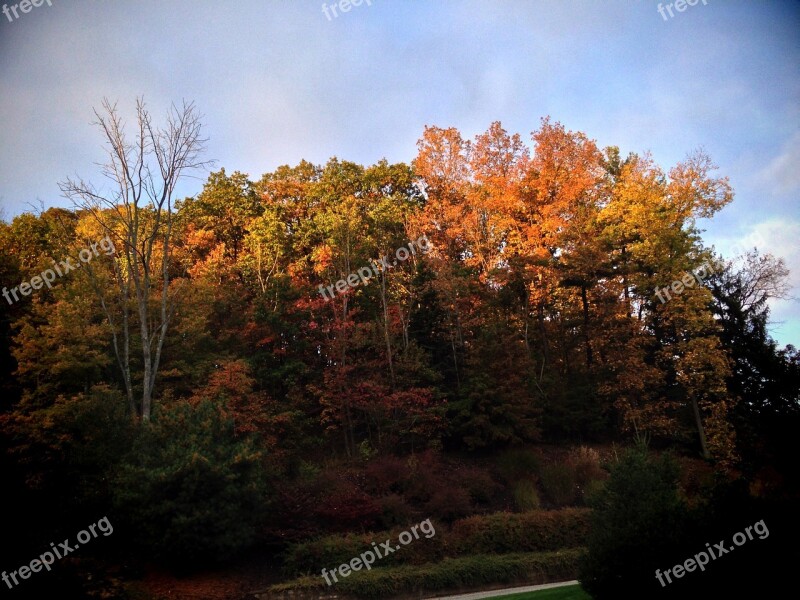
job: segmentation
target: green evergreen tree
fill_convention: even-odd
[[[130,454],[120,467],[115,490],[116,505],[128,520],[134,536],[150,557],[159,558],[174,564],[192,564],[198,561],[227,559],[252,543],[263,514],[266,495],[263,460],[252,439],[235,437],[232,421],[224,418],[219,406],[210,401],[203,401],[194,406],[184,401],[170,407],[158,407],[150,423],[144,423]]]
[[[667,455],[657,458],[649,454],[645,446],[642,444],[626,452],[612,468],[610,478],[604,487],[590,502],[594,510],[587,555],[582,564],[579,578],[582,585],[596,600],[612,600],[666,597],[670,589],[660,585],[655,575],[656,569],[668,568],[683,556],[681,543],[686,527],[686,507],[678,492],[679,466]]]

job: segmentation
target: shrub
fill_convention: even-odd
[[[235,438],[232,421],[223,418],[221,409],[208,401],[201,401],[195,407],[183,401],[171,407],[157,406],[149,422],[142,424],[130,453],[123,462],[116,478],[115,503],[129,524],[137,542],[147,551],[147,555],[175,564],[185,564],[227,557],[250,544],[254,540],[265,502],[265,485],[263,479],[262,456],[250,438]]]
[[[465,468],[449,479],[455,484],[465,488],[468,492],[473,503],[486,505],[490,503],[493,497],[500,487],[485,470],[477,468]]]
[[[538,455],[534,451],[524,448],[512,448],[502,453],[497,459],[496,465],[498,473],[509,483],[513,483],[522,478],[537,476],[541,467],[541,461]]]
[[[566,463],[568,467],[572,469],[575,476],[576,484],[576,491],[580,500],[586,502],[588,497],[593,491],[598,489],[597,482],[602,482],[608,478],[608,473],[601,467],[600,454],[595,450],[585,446],[581,446],[570,451]]]
[[[266,536],[279,539],[285,542],[305,540],[319,534],[370,529],[380,522],[383,512],[382,506],[378,500],[362,491],[357,484],[358,476],[344,465],[329,465],[317,473],[311,472],[292,481],[282,481],[280,486],[275,492],[275,500],[272,504],[264,532]]]
[[[490,585],[520,583],[535,584],[574,578],[583,549],[573,549],[558,552],[523,554],[491,555],[478,555],[462,558],[446,559],[439,563],[416,567],[407,565],[354,572],[335,583],[337,593],[348,594],[360,598],[387,598],[402,594],[415,596],[448,590],[468,588],[474,589]],[[271,598],[288,598],[303,597],[302,593],[311,594],[323,593],[330,590],[321,576],[316,575],[286,583],[274,585],[268,589]]]
[[[388,539],[396,540],[399,533],[407,529],[415,523],[407,522],[404,526],[384,531],[362,534],[335,535],[298,543],[291,545],[284,554],[284,570],[287,574],[318,573],[323,566],[330,568],[349,561],[363,552],[372,549],[372,542],[380,543]],[[418,564],[440,560],[444,555],[444,532],[439,522],[433,522],[436,535],[430,538],[420,535],[419,539],[380,560],[380,566],[404,563]]]
[[[485,516],[474,516],[455,522],[447,539],[447,548],[457,554],[469,554],[478,549],[482,552],[509,553],[516,552],[550,551],[586,545],[589,533],[589,517],[591,510],[571,508],[554,511],[536,511],[517,514],[501,513]]]
[[[355,534],[327,536],[314,540],[293,544],[286,551],[284,555],[284,570],[285,574],[318,573],[323,566],[331,567],[347,562],[371,547],[372,542],[378,540],[384,541],[388,536],[388,532],[372,534]],[[386,560],[387,564],[394,561],[396,553],[388,556]]]
[[[78,531],[105,513],[115,525],[117,515],[109,510],[114,487],[112,479],[123,457],[129,452],[136,431],[128,412],[126,399],[119,393],[102,384],[91,388],[88,394],[77,394],[70,397],[58,396],[52,405],[37,409],[25,402],[9,413],[0,414],[0,470],[3,474],[3,505],[7,515],[14,515],[5,520],[3,527],[4,543],[0,551],[0,559],[5,563],[17,561],[19,555],[34,551],[57,535]],[[109,551],[111,546],[124,547],[123,535],[109,537],[100,552]],[[52,593],[33,591],[30,597],[52,597]],[[68,595],[68,585],[63,585],[61,591]]]
[[[445,522],[450,523],[457,519],[471,514],[472,510],[469,493],[465,489],[439,485],[434,491],[430,500],[426,505],[426,513]]]
[[[515,484],[513,493],[515,504],[518,510],[523,511],[538,509],[540,506],[540,501],[534,482],[528,479],[523,479]]]
[[[374,457],[377,453],[377,450],[374,449],[368,440],[365,439],[359,444],[358,449],[359,455],[362,460],[367,461]]]
[[[688,545],[684,555],[688,557],[703,549],[705,543],[731,538],[737,531],[744,532],[746,527],[760,522],[761,532],[769,535],[756,534],[742,546],[712,562],[703,574],[702,579],[674,581],[669,587],[679,592],[698,591],[702,596],[732,598],[779,598],[786,595],[782,590],[796,567],[800,552],[797,547],[797,540],[800,535],[800,521],[797,517],[797,500],[788,498],[779,500],[752,497],[749,489],[752,481],[744,477],[731,481],[720,477],[706,492],[705,496],[690,513],[690,525],[687,531]],[[758,573],[759,577],[745,577],[744,573]]]
[[[411,510],[403,498],[403,497],[397,494],[389,494],[378,499],[377,502],[381,511],[381,515],[378,520],[381,527],[387,529],[403,525],[411,520]]]
[[[445,471],[438,453],[427,451],[410,456],[406,463],[409,470],[409,485],[405,494],[407,499],[413,502],[424,503],[432,499],[433,491],[441,487]]]
[[[538,511],[514,514],[508,513],[469,517],[455,522],[450,531],[445,530],[441,522],[433,521],[436,535],[430,538],[424,537],[381,560],[381,565],[410,563],[419,564],[441,560],[446,555],[471,555],[477,552],[502,554],[507,553],[552,551],[585,546],[589,533],[589,518],[591,511],[587,509],[570,508],[556,511]],[[399,533],[415,523],[409,521],[391,530],[364,534],[334,535],[290,545],[284,556],[285,571],[290,574],[317,572],[324,566],[341,564],[371,548],[372,541],[379,543],[387,539],[396,539]]]
[[[576,495],[576,482],[575,473],[569,465],[563,464],[552,464],[543,468],[541,472],[541,483],[547,498],[550,502],[557,506],[564,506],[574,503]]]
[[[323,470],[316,474],[310,473],[293,481],[282,482],[275,490],[275,497],[268,515],[263,532],[266,537],[281,540],[286,542],[306,540],[320,533],[320,525],[324,527],[327,523],[316,521],[315,517],[323,495],[328,488],[336,482],[329,476],[329,471]]]
[[[371,460],[367,465],[365,469],[366,491],[378,494],[392,493],[401,493],[408,487],[410,471],[406,461],[398,457],[392,456],[386,456]]]
[[[600,480],[593,480],[588,483],[583,491],[583,499],[585,504],[589,506],[593,505],[593,504],[601,493],[605,486],[605,482]]]
[[[668,457],[653,459],[643,446],[627,451],[620,461],[612,467],[610,478],[592,503],[594,509],[587,556],[581,567],[580,581],[585,589],[597,600],[628,598],[640,598],[646,589],[646,597],[659,597],[666,592],[655,583],[655,569],[671,565],[686,553],[680,549],[681,536],[686,527],[686,511],[678,493],[678,468],[676,463]]]
[[[326,523],[326,527],[335,530],[346,531],[354,529],[365,529],[370,528],[378,522],[382,512],[380,505],[376,500],[359,489],[356,484],[345,479],[336,479],[336,484],[327,490],[314,512],[316,517]]]
[[[714,485],[714,471],[711,465],[702,460],[684,457],[678,460],[681,472],[680,481],[680,488],[690,500],[700,500],[703,494],[712,489]]]
[[[343,593],[350,593],[361,598],[385,598],[405,592],[424,591],[434,592],[462,587],[475,588],[490,584],[522,582],[527,583],[539,583],[573,577],[576,572],[581,550],[536,554],[513,554],[501,556],[481,555],[457,559],[445,559],[442,563],[417,568],[405,566],[389,570],[375,570],[357,573],[361,577],[351,577],[340,581],[339,586]]]
[[[321,467],[308,461],[300,460],[296,466],[296,475],[299,480],[311,481],[318,477],[322,470]]]
[[[608,475],[602,467],[599,453],[594,449],[585,446],[581,446],[571,450],[567,458],[567,464],[573,469],[577,483],[584,488],[590,481],[607,479]]]

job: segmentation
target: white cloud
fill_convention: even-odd
[[[800,190],[800,132],[796,132],[784,145],[778,155],[770,161],[768,165],[759,173],[758,180],[764,185],[769,187],[776,192],[783,194]]]
[[[800,294],[800,241],[800,220],[787,220],[771,219],[750,226],[738,236],[715,239],[717,250],[727,258],[732,258],[756,247],[761,254],[769,254],[783,259],[790,272],[788,279],[790,298],[770,301],[770,333],[782,343],[797,343],[800,332],[800,302],[797,298]]]

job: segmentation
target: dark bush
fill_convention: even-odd
[[[366,466],[365,471],[366,491],[377,494],[396,493],[403,493],[408,486],[410,474],[410,470],[405,459],[394,456],[385,456],[370,461]]]
[[[115,504],[128,523],[136,541],[149,558],[158,558],[172,564],[183,565],[229,557],[253,542],[265,505],[266,488],[263,478],[263,457],[249,437],[235,438],[232,421],[223,418],[220,408],[209,401],[202,401],[195,406],[182,402],[170,407],[157,406],[150,421],[142,424],[130,453],[123,462],[116,478]]]
[[[332,568],[349,561],[367,550],[371,550],[373,541],[378,544],[388,539],[396,540],[399,533],[416,524],[408,521],[403,527],[398,527],[391,530],[362,534],[334,535],[291,545],[284,554],[284,569],[287,574],[318,573],[323,566]],[[419,539],[380,560],[380,566],[405,563],[418,564],[440,560],[444,555],[445,532],[439,522],[432,521],[436,534],[429,538],[420,533]]]
[[[417,564],[439,561],[446,556],[465,556],[477,553],[505,553],[551,551],[585,546],[588,538],[590,510],[571,508],[557,511],[537,511],[519,514],[501,513],[484,516],[474,516],[455,522],[449,532],[438,520],[433,520],[435,535],[429,539],[422,536],[409,545],[381,560],[381,565],[410,563]],[[355,535],[336,535],[294,544],[285,553],[285,569],[288,574],[317,573],[324,565],[340,565],[372,547],[372,543],[396,538],[399,533],[414,525],[412,520],[402,526],[386,531]]]
[[[451,523],[457,519],[465,517],[473,512],[470,500],[470,495],[465,489],[440,485],[435,489],[431,498],[425,507],[426,514],[443,521],[447,523]]]
[[[537,477],[541,467],[541,460],[538,454],[532,450],[525,448],[511,448],[500,454],[496,461],[496,467],[499,474],[507,483],[512,484],[520,479],[525,478]]]
[[[265,536],[283,542],[295,542],[326,534],[368,530],[376,527],[385,527],[384,522],[391,517],[380,500],[364,492],[359,485],[359,474],[346,464],[333,464],[317,472],[307,469],[305,474],[292,481],[281,481],[265,527]]]
[[[608,478],[608,473],[602,468],[601,463],[600,454],[595,450],[589,447],[581,446],[571,450],[567,458],[567,463],[572,469],[575,475],[575,479],[579,486],[586,486],[589,482],[597,480],[604,480]]]
[[[514,485],[513,494],[515,505],[519,511],[525,511],[534,510],[540,508],[540,502],[538,493],[535,485],[533,481],[529,479],[522,479]]]
[[[686,595],[691,591],[707,597],[727,597],[778,598],[784,596],[786,585],[791,583],[800,555],[797,540],[800,535],[800,521],[797,517],[797,501],[756,498],[750,495],[751,481],[742,478],[734,481],[719,480],[706,490],[706,495],[691,513],[684,556],[688,558],[706,549],[705,542],[714,544],[722,540],[731,548],[734,535],[743,533],[748,526],[753,537],[735,548],[737,552],[729,552],[712,560],[699,578],[675,580],[669,586],[676,595]],[[683,560],[679,558],[662,566],[662,571]]]
[[[567,464],[552,464],[544,467],[541,471],[541,484],[547,499],[556,506],[562,506],[574,504],[577,491],[575,474],[572,468]]]
[[[59,396],[51,406],[29,411],[22,408],[13,412],[0,415],[0,469],[3,473],[3,502],[7,513],[15,516],[5,522],[3,531],[5,543],[0,550],[0,558],[16,561],[19,555],[34,552],[57,536],[73,534],[109,511],[113,489],[112,478],[121,460],[130,450],[136,430],[128,413],[126,400],[120,393],[102,385],[91,387],[89,394],[77,394],[71,397]],[[100,552],[109,552],[109,545],[124,547],[121,535],[109,537]],[[115,515],[108,512],[109,518],[115,523]]]
[[[587,509],[570,508],[556,511],[534,511],[520,514],[498,513],[491,515],[470,517],[455,523],[448,537],[448,549],[457,555],[468,554],[476,551],[502,553],[546,551],[585,546],[589,535],[589,518],[591,511]]]
[[[388,531],[372,534],[355,534],[328,536],[315,540],[297,543],[290,546],[284,554],[284,572],[289,575],[297,575],[305,573],[318,573],[322,567],[332,568],[348,561],[365,551],[371,549],[371,543],[378,540],[384,541],[388,536]],[[386,564],[394,563],[399,553],[393,553],[386,558]]]
[[[584,504],[591,507],[605,486],[605,482],[600,480],[591,480],[582,491]]]
[[[416,503],[422,504],[431,500],[434,491],[441,486],[446,471],[442,465],[440,457],[436,452],[426,451],[410,457],[407,462],[409,469],[409,487],[405,494],[407,500]]]
[[[588,547],[588,554],[581,567],[580,580],[583,586],[596,600],[638,598],[658,598],[671,590],[660,587],[654,575],[656,568],[668,568],[684,558],[685,550],[681,549],[683,534],[687,524],[686,509],[678,493],[679,470],[676,462],[667,456],[657,459],[652,457],[643,446],[626,452],[618,462],[612,466],[610,478],[591,503],[594,509]]]
[[[403,498],[403,497],[397,494],[390,494],[379,498],[378,497],[377,502],[381,510],[381,514],[378,520],[380,526],[384,529],[388,529],[405,524],[412,520],[412,511]]]
[[[713,487],[715,474],[712,466],[700,459],[684,457],[678,460],[680,467],[680,488],[692,503]]]
[[[576,494],[578,498],[582,503],[587,504],[589,496],[602,486],[602,482],[608,478],[608,474],[602,467],[599,453],[594,449],[584,446],[572,449],[567,458],[566,464],[574,473],[576,485]]]
[[[513,584],[538,584],[553,581],[573,579],[577,574],[576,568],[584,549],[573,549],[556,552],[523,554],[491,555],[478,555],[462,558],[446,559],[439,563],[418,567],[407,565],[354,572],[334,584],[337,592],[361,598],[388,598],[403,594],[416,596],[457,589],[477,589],[490,585]],[[283,584],[274,585],[268,590],[271,598],[288,598],[297,597],[302,593],[324,593],[330,589],[319,574]]]
[[[380,504],[373,498],[358,488],[356,484],[345,479],[339,479],[336,486],[326,492],[315,511],[315,515],[331,530],[346,531],[356,529],[371,529],[378,521],[382,512]]]
[[[488,505],[499,490],[501,486],[495,482],[487,471],[479,468],[465,468],[454,473],[450,480],[454,484],[467,490],[473,503],[484,505]]]

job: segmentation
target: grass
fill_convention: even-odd
[[[497,596],[485,600],[591,600],[591,597],[582,589],[580,585],[574,585],[556,588],[543,590],[535,592],[531,592],[502,596]]]

